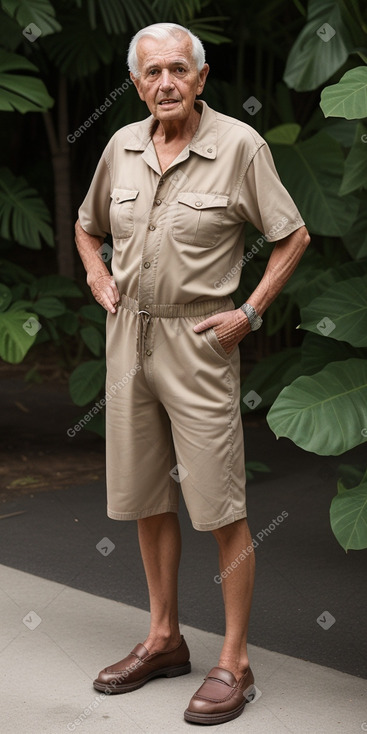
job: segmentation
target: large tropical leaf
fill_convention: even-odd
[[[367,203],[366,198],[361,203],[359,213],[355,222],[352,227],[343,237],[343,242],[348,252],[355,260],[359,261],[367,257]]]
[[[307,306],[312,300],[322,294],[335,283],[354,277],[359,277],[362,273],[367,272],[367,259],[362,262],[348,262],[331,268],[326,266],[325,258],[321,256],[311,247],[306,252],[296,270],[287,283],[284,288],[284,293],[289,294],[300,308]],[[314,259],[314,265],[311,264]]]
[[[262,409],[271,405],[281,390],[301,373],[300,364],[300,358],[301,352],[300,348],[287,348],[278,353],[262,359],[259,363],[254,366],[249,375],[244,381],[241,386],[241,412],[245,413],[253,411],[252,405],[244,400],[249,393],[254,392],[262,399],[255,407]]]
[[[355,140],[345,161],[344,174],[340,190],[341,195],[347,194],[358,189],[367,188],[367,128],[361,124],[357,127]],[[367,95],[367,87],[366,92]]]
[[[33,76],[14,73],[20,70],[30,72],[37,71],[37,67],[22,56],[0,49],[0,110],[5,111],[12,111],[16,110],[22,113],[33,111],[44,111],[53,106],[54,102],[48,93],[46,88],[43,82]]]
[[[344,156],[340,145],[326,133],[320,132],[303,142],[297,142],[293,145],[270,145],[279,174],[284,184],[294,199],[309,229],[313,233],[328,236],[341,236],[349,230],[356,218],[359,205],[358,199],[353,196],[339,197],[339,191],[344,170]]]
[[[10,16],[16,20],[23,30],[32,23],[40,29],[42,37],[62,29],[55,16],[55,9],[49,0],[1,0],[2,7]]]
[[[314,375],[298,377],[290,386],[283,389],[267,415],[268,424],[278,438],[283,435],[305,450],[321,455],[338,455],[366,441],[362,431],[367,425],[367,360],[351,359],[341,362],[333,362]]]
[[[310,375],[320,371],[327,365],[334,362],[355,358],[367,359],[367,350],[356,348],[345,342],[338,341],[330,337],[326,339],[321,335],[309,332],[305,336],[302,343],[301,354],[301,366],[302,374],[306,375]]]
[[[38,319],[36,315],[24,310],[10,309],[4,312],[0,312],[0,356],[4,361],[12,363],[17,363],[21,362],[28,351],[33,344],[37,336],[37,329]],[[27,330],[27,324],[29,324],[29,328]]]
[[[352,489],[346,489],[341,481],[338,482],[338,494],[333,498],[330,508],[330,520],[332,529],[335,536],[340,544],[346,552],[350,549],[357,550],[367,548],[367,471],[360,484]]]
[[[103,387],[105,382],[106,368],[104,359],[98,360],[90,360],[78,366],[71,375],[69,381],[69,386],[70,394],[74,402],[80,406],[84,405],[96,398],[100,391]]]
[[[345,341],[356,347],[367,347],[367,274],[359,278],[351,278],[333,285],[309,304],[301,309],[301,322],[300,327],[309,331],[323,335],[331,335],[334,340]]]
[[[8,240],[14,240],[18,243],[32,249],[41,249],[41,238],[45,239],[48,245],[53,245],[53,234],[50,225],[50,215],[44,203],[35,189],[29,187],[25,179],[21,177],[16,177],[9,169],[0,168],[0,235]]]
[[[47,275],[40,278],[33,284],[31,292],[31,297],[33,297],[37,294],[44,296],[70,297],[77,298],[82,297],[82,292],[80,289],[72,279],[66,276],[58,275]]]
[[[354,119],[358,119],[367,117],[367,67],[361,66],[350,70],[345,73],[338,83],[327,87],[322,92],[320,106],[325,116],[343,117],[349,120]]]
[[[118,43],[121,47],[121,40],[116,36],[111,38],[102,26],[94,29],[86,22],[85,14],[75,7],[65,11],[60,11],[60,20],[62,24],[62,31],[54,36],[46,38],[43,42],[43,46],[46,50],[49,57],[61,71],[65,75],[74,80],[78,77],[85,77],[93,74],[103,65],[109,64],[118,50]]]
[[[353,45],[346,27],[343,23],[337,0],[309,0],[307,22],[298,37],[289,54],[283,79],[289,87],[301,91],[316,89],[333,75],[344,63],[353,49]]]
[[[109,34],[116,34],[125,33],[131,28],[138,30],[146,26],[159,20],[158,15],[153,12],[154,4],[148,0],[120,0],[110,0],[106,2],[99,0],[75,0],[77,7],[84,10],[85,6],[91,28],[96,29],[101,19],[105,30]]]

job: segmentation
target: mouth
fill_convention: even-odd
[[[180,101],[176,99],[171,98],[173,99],[164,99],[159,102],[159,106],[171,106],[176,104]]]

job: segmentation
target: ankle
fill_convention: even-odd
[[[174,647],[180,644],[181,640],[181,635],[179,630],[171,631],[151,631],[148,636],[145,642],[144,641],[144,646],[148,649],[150,653],[166,650]]]

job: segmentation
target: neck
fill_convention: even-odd
[[[201,115],[198,108],[194,107],[189,117],[182,120],[159,121],[153,136],[157,141],[168,144],[174,140],[176,141],[192,139],[199,125]]]

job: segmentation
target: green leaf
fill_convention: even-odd
[[[328,236],[341,236],[349,230],[356,218],[359,205],[358,198],[351,196],[340,198],[339,191],[344,169],[344,157],[341,147],[337,142],[324,132],[320,132],[303,142],[298,142],[293,145],[272,145],[272,151],[278,171],[283,183],[294,199],[310,231],[316,234]]]
[[[44,84],[41,80],[29,75],[28,76],[11,73],[20,69],[28,71],[37,71],[37,67],[24,57],[7,51],[0,48],[0,110],[5,111],[12,111],[16,110],[22,113],[25,113],[30,111],[43,112],[53,106],[54,100],[50,97]]]
[[[33,309],[40,315],[49,318],[57,317],[64,313],[66,309],[64,304],[56,297],[49,296],[41,298],[33,304]]]
[[[9,309],[8,311],[0,313],[0,356],[4,361],[15,364],[21,362],[36,339],[38,328],[38,320],[35,314],[21,310]]]
[[[367,548],[367,481],[354,488],[341,493],[334,497],[331,503],[330,510],[330,519],[332,531],[340,544],[346,552],[350,549],[355,550],[359,550]]]
[[[72,399],[79,406],[85,405],[96,398],[103,386],[104,388],[106,371],[105,359],[88,361],[78,366],[71,375],[69,381],[69,388]]]
[[[260,472],[270,473],[270,469],[267,465],[262,462],[256,461],[246,461],[246,477],[248,481],[254,479],[255,473]]]
[[[28,271],[17,264],[14,263],[7,260],[0,260],[0,269],[3,280],[8,284],[29,284],[34,280],[34,276]]]
[[[284,80],[289,87],[301,91],[306,91],[316,89],[334,74],[345,62],[353,49],[353,45],[346,27],[343,23],[338,5],[334,0],[309,0],[308,9],[308,21],[297,38],[288,56],[284,76]]]
[[[87,6],[84,12],[88,13],[90,27],[91,26],[94,30],[102,20],[104,28],[108,34],[117,34],[126,33],[129,25],[137,30],[157,21],[152,12],[152,3],[148,0],[139,0],[139,4],[134,0],[111,0],[107,3],[99,0],[88,0]],[[83,8],[84,0],[76,0],[76,3],[79,8]],[[164,18],[165,14],[161,12]]]
[[[343,242],[348,252],[355,260],[359,261],[367,257],[367,202],[365,198],[361,203],[360,210],[356,220],[352,227],[343,237]]]
[[[52,230],[50,226],[50,215],[44,203],[35,189],[29,187],[24,178],[14,176],[10,169],[0,168],[0,234],[7,239],[13,240],[26,247],[33,249],[41,249],[41,237],[51,246],[54,244]]]
[[[320,371],[329,363],[355,358],[366,358],[367,354],[365,350],[355,348],[345,342],[341,342],[330,337],[326,339],[322,336],[308,331],[302,343],[301,354],[301,365],[302,373],[306,375],[310,375]]]
[[[241,385],[241,411],[244,413],[252,412],[251,405],[247,405],[244,399],[249,392],[254,391],[258,394],[262,401],[256,407],[260,409],[271,405],[281,390],[300,374],[300,369],[299,360],[301,352],[300,348],[287,348],[280,352],[264,358],[257,364],[253,368],[248,376]]]
[[[60,25],[57,21],[55,15],[55,10],[49,0],[1,0],[2,7],[10,16],[16,20],[22,29],[26,28],[31,22],[39,28],[43,37],[61,29]]]
[[[358,125],[356,133],[355,141],[345,161],[344,174],[339,194],[344,195],[361,188],[367,189],[367,129],[362,125]]]
[[[43,46],[46,50],[48,56],[63,74],[73,80],[92,75],[103,65],[110,64],[118,50],[118,46],[121,42],[118,36],[109,37],[104,29],[100,24],[97,29],[92,29],[86,20],[85,14],[74,7],[66,11],[60,11],[59,17],[62,24],[61,32],[51,37],[46,38],[43,42]]]
[[[367,117],[367,68],[362,66],[350,70],[346,72],[338,83],[327,87],[322,92],[320,106],[325,116],[343,117],[349,120]]]
[[[62,315],[58,316],[55,320],[56,326],[60,328],[63,332],[71,336],[76,334],[79,326],[79,322],[77,317],[75,313],[70,310],[66,310]]]
[[[365,441],[362,431],[367,425],[366,403],[367,399],[367,360],[350,359],[342,362],[333,362],[315,375],[299,377],[281,392],[267,415],[268,424],[277,437],[284,436],[289,438],[296,444],[305,450],[321,455],[338,455]]]
[[[289,123],[280,125],[266,132],[264,136],[269,144],[274,144],[293,145],[296,141],[301,130],[301,126],[297,124]]]
[[[58,275],[48,275],[42,277],[37,280],[36,285],[37,292],[42,296],[46,296],[50,295],[60,297],[74,297],[79,298],[83,295],[80,289],[72,279],[66,276]]]
[[[319,296],[306,306],[301,309],[301,328],[323,335],[330,335],[339,341],[345,341],[356,347],[367,347],[367,275],[360,278],[352,278],[348,280],[339,282],[327,289],[325,293]]]
[[[81,307],[80,310],[80,315],[88,320],[96,323],[105,325],[106,321],[106,313],[105,309],[101,306],[96,304],[89,304]]]
[[[0,282],[0,312],[6,310],[10,304],[12,300],[12,293],[10,289],[4,284]]]
[[[104,348],[104,340],[101,334],[96,327],[92,326],[88,326],[81,329],[80,334],[83,341],[88,348],[95,356],[99,356]]]

